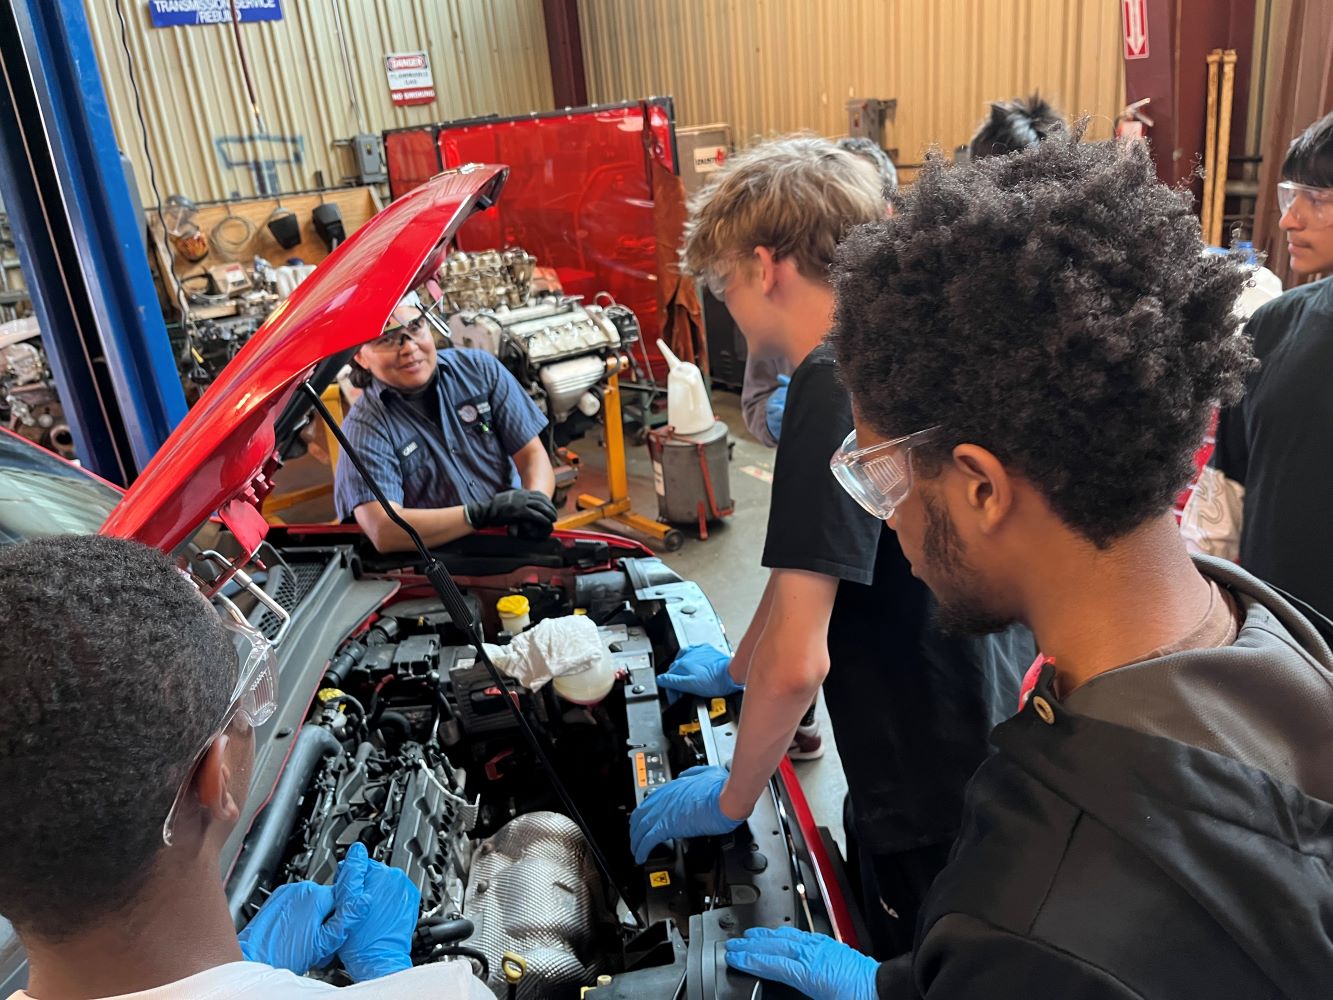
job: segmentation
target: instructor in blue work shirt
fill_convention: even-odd
[[[431,328],[415,292],[407,294],[393,312],[381,335],[363,345],[353,357],[352,382],[366,390],[345,417],[343,428],[381,490],[430,546],[437,546],[485,527],[512,526],[521,537],[543,538],[549,535],[557,515],[551,499],[555,474],[540,434],[548,420],[496,358],[483,351],[459,348],[437,351]],[[354,519],[380,552],[406,551],[413,547],[405,533],[381,510],[370,488],[350,462],[338,463],[335,475],[335,501],[340,520]]]

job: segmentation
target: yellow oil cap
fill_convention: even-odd
[[[530,603],[527,597],[520,595],[509,595],[498,600],[496,605],[498,613],[507,617],[521,617],[530,613]]]
[[[516,985],[526,976],[527,966],[525,959],[516,953],[507,951],[502,954],[501,963],[501,971],[506,982],[512,986]]]

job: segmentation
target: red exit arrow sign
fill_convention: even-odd
[[[1144,59],[1149,57],[1149,49],[1147,0],[1122,0],[1122,19],[1123,51],[1125,60]]]

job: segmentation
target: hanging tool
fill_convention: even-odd
[[[281,198],[277,197],[276,206],[269,216],[266,222],[266,227],[277,243],[284,249],[291,249],[298,245],[301,241],[299,220],[294,212],[282,205]]]
[[[219,258],[226,261],[237,261],[242,257],[256,233],[257,227],[249,219],[234,212],[230,200],[226,204],[226,215],[209,230],[208,241],[213,253]]]

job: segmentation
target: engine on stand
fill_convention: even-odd
[[[311,265],[298,264],[275,267],[257,255],[248,268],[236,262],[210,269],[207,274],[195,276],[208,279],[208,291],[186,288],[185,293],[190,305],[190,321],[182,330],[184,340],[179,344],[181,367],[189,399],[193,400],[240,350],[271,314],[314,269]]]
[[[42,345],[37,320],[32,316],[0,324],[0,424],[66,458],[75,458],[73,434],[67,424],[52,372]]]
[[[438,274],[438,306],[447,316],[453,345],[483,350],[497,357],[524,387],[550,421],[548,445],[557,464],[557,488],[568,488],[574,479],[573,459],[565,447],[595,425],[601,408],[601,389],[606,379],[629,363],[633,345],[640,340],[640,325],[632,311],[604,295],[591,305],[574,296],[567,296],[537,274],[537,260],[521,248],[470,253],[459,252],[449,255]]]

